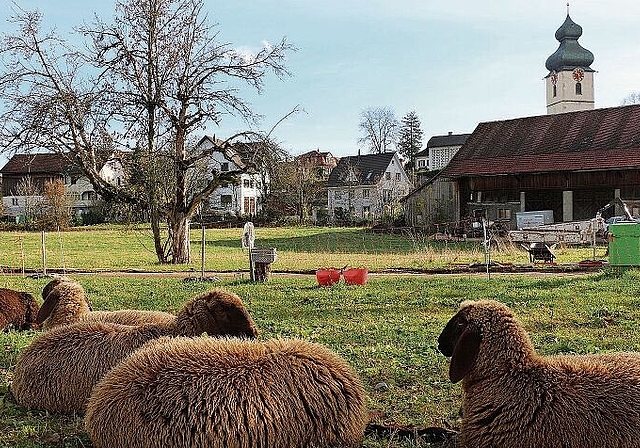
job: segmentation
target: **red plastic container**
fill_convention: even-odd
[[[334,284],[339,282],[340,278],[340,270],[331,268],[332,269],[320,269],[316,271],[316,276],[319,286],[330,286]]]
[[[366,284],[368,272],[366,268],[351,268],[343,271],[342,273],[346,284],[349,285],[362,285]]]

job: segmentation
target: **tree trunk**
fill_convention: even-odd
[[[170,216],[170,224],[172,232],[172,255],[171,264],[185,264],[190,263],[191,259],[190,248],[190,219],[186,217],[187,216],[181,213],[176,216]]]
[[[162,242],[160,226],[160,220],[159,215],[156,210],[152,210],[150,218],[153,236],[156,255],[159,263],[163,264],[167,264],[167,259]]]

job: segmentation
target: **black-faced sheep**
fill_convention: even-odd
[[[174,338],[170,340],[157,340],[147,344],[113,369],[96,385],[90,399],[85,418],[85,427],[96,448],[118,447],[161,448],[319,448],[360,446],[368,416],[366,411],[364,390],[357,376],[344,360],[320,345],[298,340],[273,340],[262,342],[231,339],[195,338]]]
[[[85,321],[118,323],[124,325],[141,325],[149,323],[160,324],[170,324],[175,321],[176,315],[159,311],[135,310],[100,311],[92,311],[90,303],[81,285],[65,277],[61,277],[53,280],[43,288],[43,304],[38,315],[38,323],[42,324],[44,330],[49,330],[58,326],[71,324],[76,322]]]
[[[163,336],[199,336],[204,333],[217,336],[228,335],[242,337],[256,337],[257,331],[254,322],[238,297],[234,294],[219,290],[214,290],[189,300],[171,324],[148,324],[140,326],[128,326],[111,323],[93,322],[81,322],[55,328],[36,337],[32,343],[24,349],[18,358],[11,387],[11,391],[17,402],[24,407],[64,413],[75,411],[84,411],[93,386],[114,366],[148,341]]]
[[[463,393],[463,414],[460,437],[462,447],[523,448],[572,447],[627,448],[640,447],[640,354],[632,353],[597,355],[572,355],[542,357],[536,353],[528,335],[509,309],[501,303],[488,301],[463,302],[458,312],[447,324],[438,340],[440,352],[451,357],[449,376],[452,382],[462,381]]]
[[[38,327],[36,320],[37,314],[39,309],[38,304],[34,297],[30,293],[17,291],[5,288],[0,288],[0,331],[10,327],[20,330],[27,330]]]

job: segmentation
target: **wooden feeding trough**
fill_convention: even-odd
[[[271,264],[277,260],[277,253],[276,248],[252,248],[250,251],[250,257],[252,268],[252,280],[257,281],[266,281],[270,278],[271,272]]]

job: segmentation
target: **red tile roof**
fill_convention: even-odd
[[[640,168],[640,105],[618,107],[531,117],[500,121],[480,123],[462,147],[441,174],[450,177],[515,174],[549,172],[599,170]]]
[[[0,173],[5,174],[23,174],[27,173],[38,174],[60,174],[64,172],[69,172],[72,164],[67,157],[61,154],[53,153],[34,153],[32,154],[16,154],[0,169]]]

